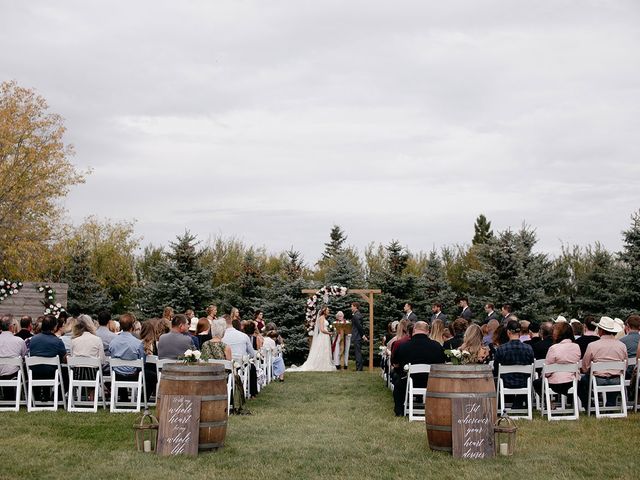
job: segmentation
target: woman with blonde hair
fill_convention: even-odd
[[[437,319],[432,322],[429,337],[433,340],[437,342],[441,345],[443,345],[445,340],[444,336],[445,330],[445,326],[443,320]]]
[[[471,324],[464,333],[463,342],[459,348],[460,350],[470,352],[468,363],[487,363],[489,356],[489,349],[483,346],[483,336],[481,327],[476,324]]]
[[[106,364],[106,359],[103,342],[101,338],[95,335],[95,326],[90,316],[82,314],[78,317],[73,324],[70,351],[71,356],[98,358],[103,366]],[[89,367],[73,368],[74,375],[74,379],[81,380],[93,380],[96,378],[97,370]],[[90,398],[93,398],[94,392],[90,389]]]

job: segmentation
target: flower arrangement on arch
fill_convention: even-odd
[[[323,286],[312,296],[307,300],[305,314],[307,334],[311,335],[314,329],[317,313],[317,303],[319,298],[322,298],[324,303],[327,303],[330,296],[345,296],[348,290],[347,287],[333,286]]]
[[[17,294],[22,287],[23,287],[23,283],[9,280],[5,278],[0,280],[0,303],[8,297]]]
[[[38,286],[38,291],[44,294],[44,298],[41,302],[44,307],[44,314],[47,315],[51,314],[58,318],[61,313],[66,311],[63,307],[61,303],[56,303],[56,292],[50,285]]]

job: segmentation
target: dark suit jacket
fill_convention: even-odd
[[[433,314],[431,317],[431,322],[432,322],[437,319],[441,320],[446,323],[447,319],[447,317],[444,313],[440,312],[439,314]]]
[[[500,319],[498,314],[494,311],[492,313],[487,315],[484,322],[485,323],[493,319],[497,320],[499,321]]]
[[[460,316],[466,320],[470,322],[473,317],[473,314],[470,308],[468,308],[461,312]]]
[[[579,345],[581,353],[581,358],[584,357],[587,347],[591,342],[596,341],[600,338],[599,336],[595,335],[583,335],[578,338],[579,339],[574,340],[575,343]]]
[[[414,364],[440,364],[445,363],[446,359],[443,347],[437,342],[430,339],[426,334],[416,334],[408,341],[400,345],[396,351],[392,362],[399,365],[399,370],[404,376],[404,366],[409,363]],[[413,376],[414,386],[418,388],[423,388],[427,385],[428,374],[418,374]]]
[[[552,346],[553,342],[552,338],[550,337],[544,339],[530,345],[533,349],[534,353],[535,360],[545,359],[548,351],[551,346]]]
[[[411,312],[408,316],[405,314],[403,315],[403,319],[406,319],[413,323],[414,323],[418,321],[418,319],[415,313],[413,312]]]
[[[355,342],[360,342],[365,334],[362,322],[363,317],[360,311],[356,310],[352,316],[352,342],[357,343]]]

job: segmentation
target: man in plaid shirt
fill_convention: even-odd
[[[493,375],[497,378],[500,364],[505,365],[529,365],[534,363],[534,354],[531,346],[520,341],[520,336],[521,328],[519,322],[514,320],[509,320],[506,326],[507,331],[510,341],[498,347],[495,353],[494,360]],[[505,388],[525,388],[529,375],[522,373],[511,373],[502,375],[503,383]],[[524,395],[515,395],[513,401],[512,409],[518,409],[523,408]]]

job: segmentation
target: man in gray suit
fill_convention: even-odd
[[[418,319],[415,313],[413,312],[411,303],[407,302],[405,304],[403,309],[404,313],[402,319],[408,320],[413,323],[414,323],[419,320]]]
[[[432,310],[431,323],[435,320],[441,320],[446,323],[447,317],[443,312],[442,314],[442,304],[440,303],[434,303],[432,306]]]
[[[483,321],[483,325],[494,319],[499,321],[500,319],[499,315],[495,312],[495,307],[493,303],[487,303],[484,308],[485,311],[487,315]]]
[[[459,305],[462,309],[461,314],[460,312],[460,317],[464,318],[467,322],[471,322],[473,315],[469,307],[468,303],[468,299],[465,297],[461,297],[459,301]]]
[[[352,318],[352,334],[351,342],[354,346],[355,352],[356,371],[363,371],[363,361],[361,349],[362,341],[367,342],[368,340],[364,332],[363,321],[363,317],[359,309],[360,306],[358,302],[354,302],[351,304]]]

